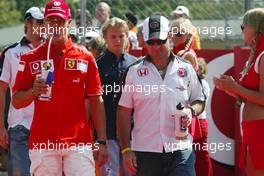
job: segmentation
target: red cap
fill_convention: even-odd
[[[49,2],[46,5],[45,10],[44,17],[56,16],[60,17],[64,19],[70,19],[71,17],[69,5],[65,2],[61,0],[53,0]]]

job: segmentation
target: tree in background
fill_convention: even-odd
[[[23,17],[26,10],[33,6],[39,7],[40,8],[44,7],[47,2],[51,0],[0,0],[0,28],[2,28],[12,26],[19,24],[23,22]],[[68,1],[70,8],[71,8],[73,17],[74,17],[74,13],[73,12],[79,7],[79,3],[72,0],[66,0],[67,3]]]
[[[4,0],[0,0],[0,28],[11,26],[19,23],[21,16],[20,12],[15,8],[13,3],[9,1]]]

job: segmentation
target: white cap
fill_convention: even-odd
[[[85,36],[87,37],[96,38],[94,37],[99,37],[100,36],[99,32],[97,32],[92,30],[87,32],[86,31]]]
[[[24,16],[24,19],[26,19],[30,17],[32,17],[38,20],[42,20],[44,19],[44,15],[40,9],[41,8],[36,7],[32,7],[30,8],[26,11],[26,12]]]
[[[164,40],[168,38],[168,34],[170,30],[170,23],[168,19],[163,16],[157,15],[153,15],[155,16],[151,16],[146,19],[145,20],[143,24],[143,30],[142,30],[144,41],[147,41],[153,38],[157,39]]]
[[[189,18],[189,9],[187,7],[183,6],[177,6],[175,10],[170,14],[174,15],[172,14],[177,14],[181,15],[184,14],[188,16]]]

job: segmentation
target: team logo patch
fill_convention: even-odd
[[[41,62],[42,66],[41,64],[41,68],[42,68],[47,71],[48,70],[53,67],[53,61],[52,60],[48,61],[50,62],[46,61]]]
[[[23,72],[25,68],[26,63],[24,61],[20,61],[18,67],[18,71],[19,71]]]
[[[140,68],[142,69],[138,69],[137,72],[138,76],[141,77],[147,76],[149,73],[149,69],[147,68]]]
[[[184,68],[179,68],[177,74],[178,72],[178,76],[181,77],[186,77],[187,75],[187,70]]]
[[[154,21],[150,23],[150,28],[154,29],[158,29],[159,27],[159,22],[155,21]]]
[[[65,62],[65,70],[77,70],[77,60],[75,59],[66,59]]]
[[[77,70],[83,72],[87,72],[88,68],[88,61],[80,59],[75,59],[67,58],[65,61],[65,70]]]
[[[61,5],[61,2],[57,1],[54,1],[54,6],[58,7],[59,6]]]
[[[39,60],[37,61],[31,62],[29,63],[31,72],[31,74],[36,74],[41,72],[41,65]]]

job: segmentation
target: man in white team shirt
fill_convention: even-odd
[[[29,176],[30,174],[29,170],[30,166],[30,163],[28,151],[28,143],[29,131],[31,124],[33,116],[34,107],[33,103],[26,107],[22,109],[17,110],[10,104],[8,116],[8,133],[5,127],[4,122],[5,97],[9,87],[11,93],[15,82],[17,72],[20,59],[20,56],[30,51],[34,48],[38,46],[41,42],[40,30],[43,24],[44,15],[38,7],[32,7],[26,11],[24,18],[24,29],[25,35],[20,42],[18,42],[8,47],[4,50],[3,57],[4,60],[3,67],[0,79],[0,144],[4,149],[8,149],[8,175],[23,176]]]
[[[191,64],[176,56],[171,53],[169,47],[169,21],[164,16],[156,15],[148,18],[144,21],[143,28],[143,36],[148,55],[129,68],[125,80],[125,84],[123,88],[117,112],[117,131],[120,142],[122,154],[126,169],[137,176],[157,176],[166,175],[189,176],[195,176],[195,171],[194,167],[195,159],[192,149],[192,137],[188,133],[181,137],[177,137],[175,133],[176,129],[176,125],[186,128],[190,125],[192,117],[201,113],[204,108],[204,104],[205,98],[197,75]],[[132,139],[130,145],[130,122],[132,110],[134,112],[133,116],[134,124],[131,135]],[[181,111],[176,109],[177,104],[181,102],[184,107]],[[182,123],[175,121],[175,116],[179,117],[184,116]]]

